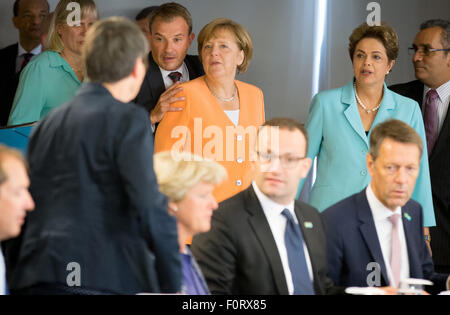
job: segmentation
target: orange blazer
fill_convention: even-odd
[[[172,150],[179,151],[188,151],[200,156],[214,160],[224,166],[228,174],[227,179],[215,189],[214,196],[218,202],[225,200],[248,187],[253,179],[251,160],[255,157],[249,154],[254,147],[257,129],[264,123],[264,104],[262,91],[255,86],[239,81],[234,81],[237,87],[240,104],[239,121],[238,126],[234,125],[207,87],[203,77],[182,84],[183,90],[176,97],[184,96],[185,100],[173,104],[172,106],[184,108],[179,112],[167,112],[158,127],[155,138],[155,152]]]

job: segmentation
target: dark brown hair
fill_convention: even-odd
[[[156,18],[160,18],[164,21],[170,21],[177,17],[181,17],[185,20],[187,24],[189,29],[188,34],[191,34],[193,27],[191,14],[189,12],[185,7],[179,4],[174,2],[165,3],[154,9],[150,15],[149,19],[150,33],[152,33],[152,25]]]
[[[411,127],[407,124],[399,120],[391,119],[376,126],[372,132],[370,138],[370,150],[369,152],[373,159],[373,161],[377,159],[382,142],[387,138],[391,139],[397,142],[408,144],[414,144],[418,146],[421,157],[423,150],[423,144],[422,140],[416,131]]]
[[[292,131],[299,130],[303,135],[305,139],[305,152],[307,152],[308,148],[308,133],[306,127],[302,124],[291,118],[286,118],[282,117],[280,118],[274,118],[267,121],[261,126],[261,128],[267,126],[273,127],[277,127],[280,129],[286,129],[290,131]]]
[[[369,26],[366,22],[355,29],[353,31],[349,39],[349,49],[350,59],[353,61],[354,54],[357,46],[360,41],[365,38],[373,38],[379,40],[383,45],[386,50],[386,53],[390,62],[397,59],[398,55],[399,47],[398,38],[397,34],[393,28],[384,23],[379,26]]]

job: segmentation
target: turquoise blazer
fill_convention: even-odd
[[[312,159],[317,158],[317,171],[316,180],[311,191],[309,203],[320,211],[322,211],[341,200],[360,191],[369,184],[370,178],[366,163],[366,156],[369,150],[369,138],[374,126],[389,119],[398,119],[413,127],[420,136],[424,144],[424,148],[420,164],[420,170],[412,198],[421,204],[423,208],[425,226],[436,226],[432,198],[425,130],[421,112],[417,102],[390,91],[385,84],[382,102],[369,132],[369,136],[366,135],[359,113],[354,93],[353,80],[343,87],[318,93],[313,99],[306,125],[309,137],[308,157]],[[299,187],[299,193],[303,185],[303,180]]]
[[[8,122],[8,125],[15,125],[38,121],[54,108],[59,106],[68,101],[74,96],[81,84],[77,76],[68,63],[56,51],[45,51],[31,60],[21,73],[18,86]]]

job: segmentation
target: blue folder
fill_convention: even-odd
[[[34,122],[29,124],[19,125],[0,128],[0,143],[17,149],[21,151],[24,155],[27,149],[28,141],[29,136],[34,125]]]

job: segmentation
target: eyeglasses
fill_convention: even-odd
[[[307,157],[302,158],[289,155],[276,155],[271,153],[267,153],[257,152],[258,155],[261,163],[265,164],[269,164],[273,162],[274,160],[279,159],[281,166],[286,169],[291,169],[296,167],[300,161],[306,159]]]
[[[417,46],[413,45],[410,48],[409,46],[408,51],[410,55],[415,55],[417,52],[421,57],[426,56],[430,56],[430,54],[434,52],[445,51],[450,51],[450,48],[442,49],[433,49],[426,46],[423,46],[419,48]]]

